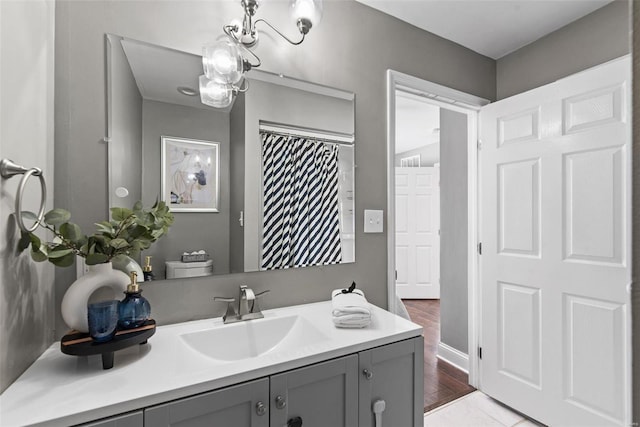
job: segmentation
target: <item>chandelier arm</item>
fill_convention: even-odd
[[[305,38],[305,34],[302,34],[302,36],[301,40],[297,42],[293,41],[283,34],[267,21],[263,19],[259,19],[255,21],[254,25],[255,25],[259,22],[263,22],[279,35],[291,44],[294,45],[299,45],[303,42]]]
[[[249,87],[249,83],[247,79],[245,79],[247,78],[243,79],[244,88],[240,87],[234,87],[234,91],[236,94],[239,93],[243,93],[248,91]]]
[[[241,41],[237,38],[236,33],[238,31],[238,27],[234,25],[224,25],[223,28],[224,33],[238,43]]]
[[[246,47],[240,43],[240,46],[242,46],[244,51],[248,53],[252,56],[258,61],[256,62],[258,63],[254,64],[248,61],[246,61],[250,66],[252,68],[256,68],[261,66],[261,61],[257,54],[250,49]]]

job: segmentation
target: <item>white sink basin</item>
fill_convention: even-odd
[[[279,316],[240,322],[226,325],[220,325],[214,328],[182,334],[181,338],[193,349],[210,358],[223,361],[234,361],[261,356],[270,352],[291,351],[330,339],[307,320],[297,315]]]

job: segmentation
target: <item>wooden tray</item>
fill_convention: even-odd
[[[155,334],[156,326],[155,320],[151,319],[138,328],[117,330],[115,337],[112,340],[100,343],[93,341],[89,334],[73,330],[66,334],[61,340],[61,349],[62,353],[70,355],[83,356],[102,354],[102,359],[103,369],[109,369],[113,367],[114,357],[114,352],[137,344],[141,345],[147,343],[148,338]]]

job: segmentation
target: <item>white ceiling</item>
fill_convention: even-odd
[[[401,153],[421,147],[439,142],[440,136],[439,132],[440,112],[440,108],[426,102],[417,96],[409,94],[405,92],[396,91],[396,134],[395,153]]]
[[[522,47],[609,3],[614,0],[356,0],[362,3],[430,32],[455,42],[490,58],[497,59]]]
[[[141,95],[144,99],[202,109],[213,109],[203,104],[200,99],[198,77],[203,73],[201,56],[129,39],[122,39],[121,43]],[[179,87],[191,88],[196,92],[196,96],[187,96],[177,91]],[[217,111],[230,112],[231,106],[224,109],[214,109]]]

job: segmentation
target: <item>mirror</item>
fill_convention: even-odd
[[[114,35],[107,35],[107,132],[109,144],[109,205],[130,207],[138,200],[149,206],[158,198],[166,201],[174,213],[175,221],[168,234],[142,254],[143,259],[149,255],[155,279],[192,277],[353,262],[355,258],[354,200],[354,93],[257,70],[248,73],[249,90],[238,95],[231,106],[224,109],[211,108],[199,102],[198,77],[203,73],[200,56]]]

